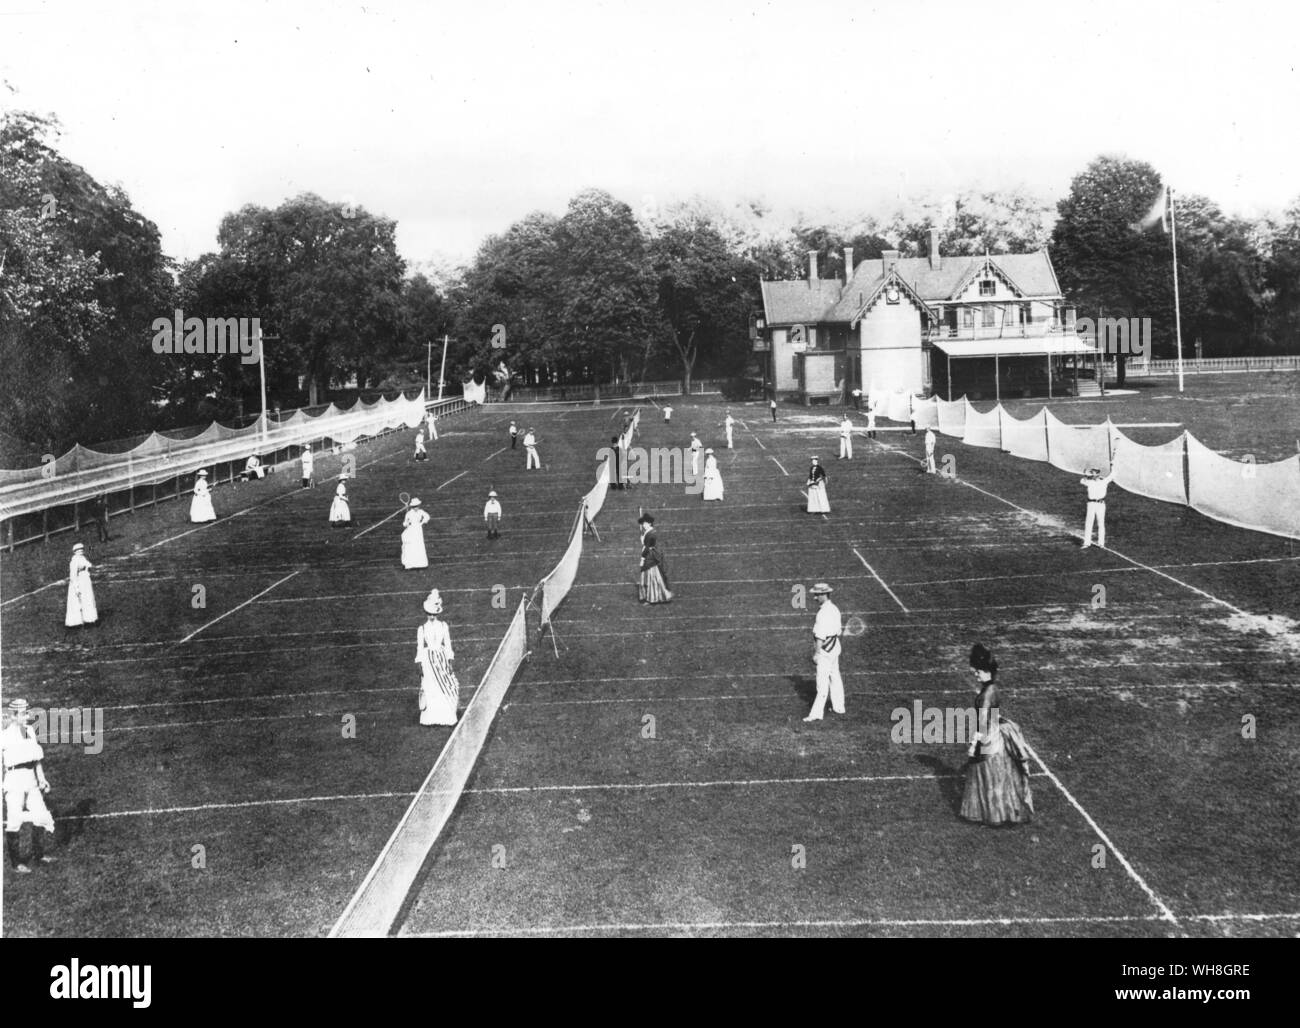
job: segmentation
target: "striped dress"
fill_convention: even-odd
[[[643,536],[643,548],[641,556],[638,595],[640,602],[653,604],[670,602],[673,595],[669,588],[663,556],[657,546],[657,539],[652,530]]]

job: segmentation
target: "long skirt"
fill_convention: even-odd
[[[65,623],[66,627],[75,627],[96,623],[98,616],[92,582],[88,574],[79,574],[69,583],[67,597]]]
[[[658,566],[654,566],[640,572],[638,588],[638,597],[641,602],[653,604],[670,602],[673,596]]]
[[[425,545],[422,526],[418,525],[413,525],[403,530],[401,538],[402,543],[401,556],[402,564],[404,569],[412,569],[425,568],[429,566]]]
[[[812,513],[829,513],[830,509],[825,484],[818,482],[808,487],[807,492],[808,497],[807,512]]]
[[[192,499],[190,511],[190,519],[192,523],[199,523],[213,521],[217,519],[210,495],[206,496],[196,495]]]
[[[421,725],[455,725],[457,718],[457,697],[444,692],[431,671],[426,669],[423,675],[419,695],[420,715],[419,720]]]
[[[722,501],[724,497],[724,490],[723,483],[719,475],[706,475],[704,479],[703,496],[703,501]]]
[[[1004,749],[998,752],[973,758],[967,762],[964,794],[961,809],[961,817],[967,820],[992,825],[1029,822],[1033,818],[1032,795],[1029,779],[1023,768]]]
[[[329,521],[332,523],[350,523],[350,509],[348,501],[345,497],[336,495],[332,501],[329,513]]]

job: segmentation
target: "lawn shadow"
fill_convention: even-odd
[[[955,816],[959,816],[964,792],[964,778],[944,760],[937,756],[917,756],[917,760],[928,768],[936,777],[941,795]]]
[[[792,688],[796,695],[806,704],[811,705],[816,695],[816,680],[814,676],[790,675],[789,679]]]

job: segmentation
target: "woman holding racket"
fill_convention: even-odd
[[[411,498],[403,493],[400,497],[406,505],[406,511],[403,521],[401,556],[403,569],[420,569],[429,567],[422,527],[430,520],[430,516],[421,507],[421,501],[417,498]]]
[[[423,605],[428,618],[418,631],[416,663],[421,666],[421,682],[419,694],[420,725],[455,725],[457,718],[459,685],[452,668],[454,656],[447,623],[437,616],[444,610],[438,589],[433,589]]]

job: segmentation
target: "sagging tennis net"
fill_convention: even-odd
[[[475,693],[460,718],[434,766],[355,895],[329,933],[329,938],[387,936],[392,930],[428,856],[452,814],[481,751],[494,718],[518,668],[527,654],[526,603],[522,600]]]
[[[570,591],[578,570],[583,546],[583,527],[585,520],[585,504],[580,506],[565,553],[552,571],[539,583],[540,597],[541,627],[545,628],[550,621],[553,613]]]

